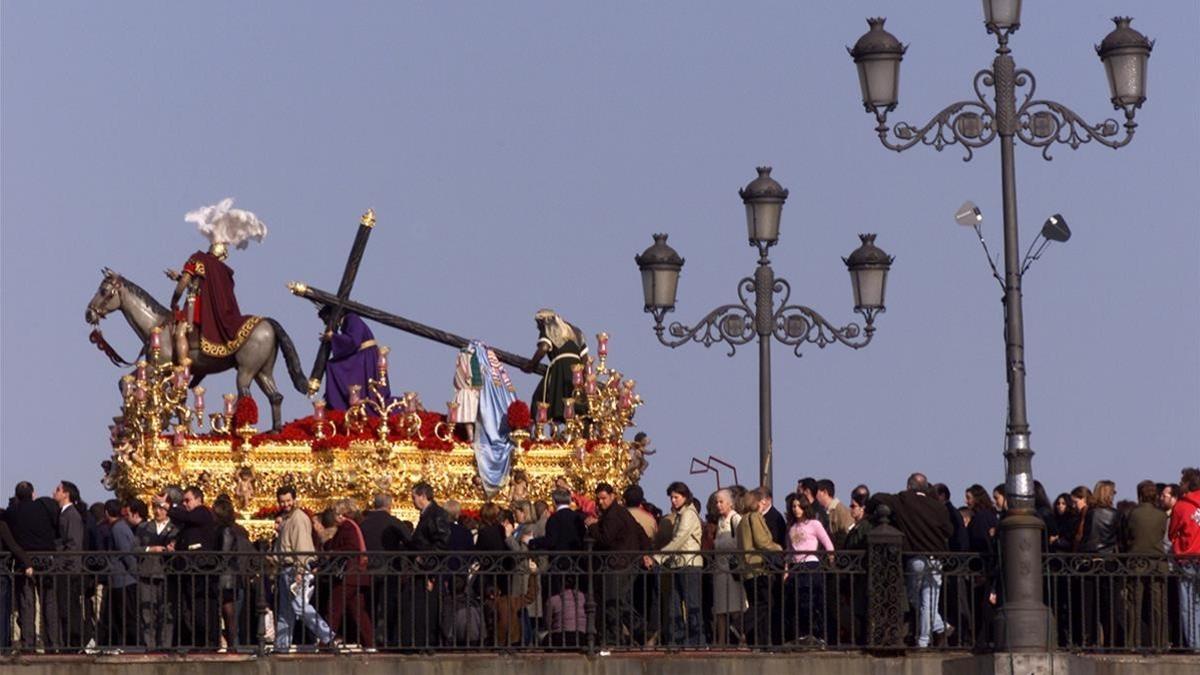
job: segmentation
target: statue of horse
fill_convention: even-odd
[[[278,390],[273,373],[278,349],[282,348],[288,372],[297,391],[308,394],[307,380],[290,337],[276,320],[264,317],[235,352],[225,357],[211,357],[193,347],[190,354],[192,379],[190,386],[197,386],[206,375],[237,368],[237,392],[239,396],[249,396],[251,379],[257,383],[270,402],[272,414],[272,428],[277,431],[282,427],[281,408],[283,397]],[[153,328],[162,326],[161,358],[168,361],[173,359],[174,340],[169,338],[172,319],[172,313],[142,288],[108,268],[104,268],[102,283],[87,306],[85,317],[88,324],[95,326],[110,313],[119,309],[143,344],[144,355]]]

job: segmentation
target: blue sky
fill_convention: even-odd
[[[896,259],[876,340],[865,350],[774,347],[776,490],[807,474],[894,490],[913,469],[961,489],[1002,482],[1005,389],[1000,296],[971,232],[953,225],[953,211],[966,198],[981,205],[990,244],[1000,250],[999,158],[996,144],[965,164],[957,150],[893,153],[881,147],[861,107],[854,67],[845,52],[876,14],[907,45],[896,119],[923,123],[943,105],[971,95],[971,75],[990,64],[994,42],[983,30],[978,2],[848,2],[476,3],[2,3],[0,21],[0,490],[26,478],[47,494],[59,478],[74,479],[94,500],[120,373],[89,345],[82,311],[108,265],[167,300],[171,285],[161,274],[204,243],[182,214],[230,195],[272,228],[265,242],[232,255],[243,311],[279,318],[311,364],[319,328],[310,306],[284,290],[291,279],[335,290],[360,212],[372,206],[380,218],[356,285],[357,299],[512,351],[533,352],[535,310],[550,305],[589,333],[610,332],[613,364],[638,380],[647,403],[637,419],[660,448],[645,483],[651,495],[686,474],[690,457],[714,454],[737,465],[745,483],[757,472],[757,366],[754,351],[659,346],[651,330],[632,257],[662,231],[686,259],[675,319],[692,323],[714,306],[734,301],[736,281],[754,270],[737,191],[765,163],[791,192],[773,260],[799,301],[841,324],[854,318],[844,257],[869,230]],[[1018,145],[1017,182],[1024,243],[1051,213],[1063,213],[1075,233],[1069,244],[1052,246],[1026,279],[1025,310],[1034,472],[1054,492],[1112,477],[1125,498],[1139,479],[1175,480],[1182,464],[1196,464],[1200,413],[1197,208],[1199,83],[1194,29],[1200,17],[1196,2],[1025,2],[1024,24],[1012,40],[1017,65],[1035,71],[1040,93],[1098,121],[1113,115],[1096,45],[1112,27],[1108,17],[1134,12],[1134,26],[1157,40],[1136,140],[1124,149],[1057,147],[1051,162]],[[449,398],[454,353],[448,348],[382,328],[378,339],[391,347],[395,388],[419,391],[429,404]],[[137,351],[128,327],[110,317],[104,331],[121,353]],[[308,403],[289,390],[285,416],[303,415]],[[206,383],[215,394],[233,389],[232,374]],[[695,490],[711,489],[711,477],[692,477]],[[535,381],[517,374],[525,398]]]

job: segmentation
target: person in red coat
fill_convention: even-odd
[[[371,576],[366,574],[367,560],[366,555],[352,555],[338,561],[338,566],[342,571],[331,588],[331,609],[328,617],[331,628],[344,639],[349,633],[343,625],[343,617],[348,615],[355,623],[360,640],[347,640],[347,642],[360,642],[367,650],[375,647],[373,623],[367,609],[369,605],[366,596],[371,584]],[[356,509],[353,500],[342,499],[333,506],[337,526],[336,533],[324,545],[324,550],[361,554],[366,551],[365,542],[360,528],[354,519]]]
[[[1171,510],[1168,532],[1173,552],[1177,557],[1177,566],[1179,573],[1180,616],[1184,638],[1191,649],[1200,649],[1200,468],[1189,467],[1182,470],[1180,483],[1182,494]]]

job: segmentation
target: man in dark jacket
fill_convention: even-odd
[[[58,568],[68,573],[57,580],[57,617],[51,618],[46,630],[47,642],[56,650],[63,651],[68,649],[77,650],[85,646],[86,638],[85,617],[90,615],[85,605],[81,553],[84,549],[84,521],[79,505],[82,504],[77,486],[69,481],[63,481],[56,487],[53,497],[59,509],[57,550],[64,553],[65,563]]]
[[[412,494],[413,504],[420,513],[417,525],[408,540],[404,542],[410,550],[421,551],[445,551],[450,538],[450,520],[446,511],[436,503],[432,487],[428,483],[420,482],[413,486]]]
[[[1136,649],[1143,648],[1160,649],[1167,646],[1166,595],[1165,581],[1168,568],[1163,556],[1162,541],[1166,534],[1169,519],[1166,513],[1156,506],[1158,491],[1153,481],[1145,480],[1137,484],[1138,505],[1130,511],[1123,522],[1122,547],[1126,552],[1151,559],[1148,565],[1142,566],[1143,573],[1132,575],[1126,579],[1125,597],[1129,599],[1126,608],[1126,647]]]
[[[760,485],[759,490],[763,495],[760,507],[765,521],[772,538],[783,550],[787,549],[785,540],[787,529],[786,519],[773,503],[772,493],[769,487]]]
[[[205,551],[217,551],[221,549],[218,527],[211,511],[205,504],[202,488],[190,485],[183,493],[181,504],[170,508],[169,517],[180,529],[175,542],[175,551],[192,553],[177,559],[176,570],[186,570],[180,584],[180,612],[184,629],[181,645],[203,648],[216,647],[219,641],[219,584],[217,575],[204,573],[210,571],[201,565],[205,562],[195,555]]]
[[[16,544],[26,551],[35,555],[35,571],[43,572],[50,558],[42,554],[56,550],[57,524],[60,509],[53,499],[47,497],[35,498],[33,487],[30,483],[23,481],[16,485],[15,494],[5,514],[5,520],[11,530]],[[49,576],[37,576],[33,578],[19,576],[14,580],[13,595],[17,603],[18,621],[21,631],[21,649],[32,652],[36,645],[35,623],[38,591],[41,586],[43,630],[48,630],[51,625],[50,617],[58,617],[57,596],[54,586],[57,580]]]
[[[11,648],[11,624],[9,620],[11,616],[13,595],[11,580],[9,576],[10,571],[21,577],[30,578],[33,573],[33,563],[24,550],[15,541],[8,526],[3,520],[3,511],[0,509],[0,558],[8,558],[0,569],[0,619],[0,650],[5,651]]]
[[[571,492],[559,489],[552,493],[555,510],[546,523],[544,536],[532,539],[528,544],[529,550],[564,551],[583,551],[587,530],[583,515],[579,512],[571,509]]]
[[[953,530],[945,506],[932,495],[927,479],[923,474],[914,473],[908,479],[905,491],[895,495],[877,493],[871,497],[872,502],[891,508],[893,524],[904,534],[908,588],[910,603],[917,613],[917,647],[928,648],[932,639],[943,645],[955,629],[945,623],[939,611],[940,590],[942,585],[941,561],[929,554],[946,551]]]
[[[394,643],[394,632],[397,622],[399,586],[395,577],[386,573],[391,561],[389,556],[369,556],[370,569],[376,574],[372,580],[374,631],[375,638],[385,646]],[[374,497],[373,508],[365,513],[360,526],[366,550],[372,552],[382,551],[395,552],[402,549],[402,523],[391,512],[392,496],[381,492]]]
[[[583,515],[571,507],[572,493],[565,489],[555,489],[551,496],[555,511],[547,520],[544,535],[530,540],[527,546],[532,551],[576,552],[584,550],[587,531]],[[582,588],[581,577],[586,569],[585,564],[576,555],[551,555],[547,561],[548,569],[541,574],[543,580],[540,584],[544,601],[561,592],[570,580],[570,588]]]
[[[411,575],[402,579],[401,597],[400,644],[404,647],[425,649],[435,646],[439,633],[440,595],[436,590],[441,580],[440,575]],[[408,550],[430,552],[435,554],[410,559],[416,570],[435,571],[443,564],[442,556],[436,554],[447,550],[450,537],[450,520],[446,511],[436,503],[432,486],[422,480],[412,487],[412,502],[414,507],[420,511],[418,522],[411,535],[402,535],[404,545]],[[413,570],[413,565],[404,569]]]
[[[627,625],[631,636],[640,634],[641,619],[634,610],[631,600],[632,581],[631,566],[641,562],[641,556],[626,552],[646,552],[650,546],[644,530],[616,497],[613,487],[606,483],[598,483],[595,495],[600,514],[598,519],[589,519],[588,530],[595,543],[595,550],[600,554],[596,558],[595,569],[601,585],[604,613],[604,631],[600,638],[601,644],[618,645],[622,640],[622,619]]]

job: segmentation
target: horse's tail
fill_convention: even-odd
[[[305,395],[309,394],[307,379],[303,371],[297,351],[290,337],[280,323],[274,319],[269,317],[264,319],[270,323],[276,335],[276,341],[283,353],[288,372],[297,391]]]

